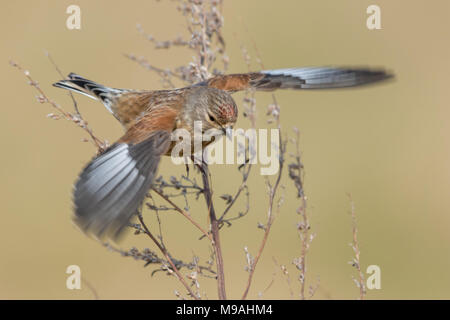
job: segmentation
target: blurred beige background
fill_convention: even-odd
[[[225,36],[231,61],[230,72],[247,71],[239,48],[243,42],[254,56],[251,39],[256,42],[266,69],[314,65],[363,65],[384,66],[396,72],[397,80],[389,84],[354,90],[310,92],[285,91],[277,93],[284,133],[290,133],[293,126],[300,127],[312,228],[317,234],[308,257],[308,282],[313,285],[320,276],[320,286],[314,298],[355,299],[359,292],[352,280],[355,270],[347,263],[352,257],[348,191],[353,194],[358,218],[362,268],[375,264],[381,267],[381,290],[368,290],[367,299],[385,299],[450,298],[450,196],[450,116],[448,83],[450,47],[448,39],[450,2],[446,1],[328,1],[236,1],[224,1]],[[168,39],[184,33],[184,21],[171,1],[22,1],[3,2],[1,13],[1,64],[2,101],[1,150],[0,299],[92,299],[94,294],[84,285],[82,290],[69,290],[65,288],[67,266],[73,264],[81,266],[83,277],[89,281],[102,299],[174,299],[174,290],[185,292],[175,279],[161,274],[150,277],[152,268],[143,268],[143,264],[110,252],[78,231],[71,223],[71,190],[78,173],[95,152],[91,144],[79,142],[86,134],[67,121],[52,121],[45,116],[53,110],[48,106],[37,103],[34,92],[20,73],[7,64],[11,57],[27,69],[49,95],[62,105],[71,108],[67,93],[50,85],[60,78],[44,54],[48,49],[65,74],[72,71],[107,85],[128,88],[161,88],[157,76],[124,58],[123,53],[143,55],[156,66],[177,66],[191,59],[191,52],[185,50],[157,51],[135,29],[136,22],[159,39]],[[255,255],[263,233],[256,226],[258,221],[265,221],[267,204],[263,179],[256,174],[250,180],[252,212],[222,233],[229,298],[240,298],[246,281],[244,245]],[[299,218],[295,211],[298,204],[290,181],[285,174],[282,182],[286,185],[286,200],[276,220],[265,251],[258,267],[249,297],[254,298],[268,286],[276,269],[272,257],[288,267],[296,299],[299,285],[292,260],[300,254],[300,244],[295,225]],[[170,213],[162,217],[167,246],[177,256],[189,261],[194,251],[205,260],[208,256],[207,243],[197,241],[198,233],[179,215]],[[79,96],[78,101],[82,112],[99,135],[113,142],[122,132],[121,127],[98,102]],[[212,167],[218,195],[235,191],[239,182],[235,166]],[[262,297],[279,299],[291,297],[285,280],[278,270],[273,284]],[[82,29],[74,32],[66,28],[66,8],[71,4],[80,5],[82,12]],[[382,30],[369,31],[366,27],[366,8],[371,4],[381,5]],[[130,235],[118,245],[123,248],[152,246],[146,238]],[[266,127],[264,114],[271,94],[258,93],[259,127]],[[201,291],[215,299],[216,290],[212,280],[201,280]],[[183,171],[164,159],[159,172],[168,175]],[[191,212],[197,221],[206,223],[202,200]],[[247,122],[241,118],[237,126],[247,127]],[[243,32],[242,19],[249,29]],[[241,104],[242,94],[235,98]]]

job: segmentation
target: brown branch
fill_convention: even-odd
[[[92,129],[88,126],[86,121],[85,121],[78,108],[78,105],[76,100],[72,92],[68,91],[69,94],[73,103],[73,104],[76,114],[79,118],[81,122],[85,124],[84,128],[87,132],[97,147],[98,151],[98,152],[102,152],[106,147],[104,144],[104,142],[97,138],[94,134]],[[52,57],[49,52],[46,52],[46,55],[52,64],[55,68],[57,72],[61,77],[61,78],[65,78],[62,72]]]
[[[62,118],[69,121],[73,122],[87,132],[91,138],[91,140],[100,152],[106,149],[108,145],[105,141],[103,141],[94,135],[92,130],[88,125],[87,121],[85,121],[79,113],[76,104],[75,100],[73,98],[76,114],[73,114],[64,110],[61,106],[54,101],[49,98],[41,88],[38,83],[31,76],[29,71],[24,69],[17,63],[13,61],[10,61],[11,66],[15,67],[19,70],[22,71],[29,82],[29,85],[33,87],[37,90],[39,94],[37,97],[38,102],[43,104],[45,103],[49,104],[58,111],[60,115],[50,114],[47,116],[56,120]],[[49,55],[47,55],[56,68],[58,72],[60,72],[56,65]]]
[[[274,220],[273,209],[274,200],[279,187],[283,170],[284,164],[285,142],[283,142],[280,133],[279,138],[279,169],[277,177],[274,186],[269,185],[269,199],[268,218],[267,222],[265,226],[263,226],[264,232],[263,238],[256,256],[252,262],[249,267],[249,274],[246,287],[243,294],[241,299],[244,300],[247,298],[248,293],[251,286],[256,266],[261,256],[264,249]]]
[[[186,289],[190,295],[190,296],[196,300],[199,300],[198,296],[194,294],[184,278],[179,271],[172,260],[166,248],[160,244],[158,240],[155,238],[146,225],[144,221],[141,213],[139,213],[138,216],[140,222],[145,231],[145,232],[163,254],[171,266],[172,270],[176,273],[177,277]]]
[[[227,206],[218,220],[220,221],[218,222],[223,222],[224,220],[225,215],[228,213],[231,208],[235,203],[241,194],[243,190],[247,189],[247,182],[250,172],[251,168],[251,164],[247,164],[247,170],[243,169],[244,170],[241,184],[240,185],[234,196],[232,197]]]
[[[209,180],[209,170],[206,163],[202,162],[204,163],[197,165],[202,175],[203,185],[203,192],[205,199],[209,212],[209,216],[211,227],[211,232],[213,240],[213,246],[215,253],[217,269],[218,296],[220,300],[226,300],[225,278],[224,269],[224,264],[222,254],[222,250],[220,241],[219,228],[219,221],[216,216],[215,211],[213,204],[212,197],[212,191]]]
[[[203,229],[195,220],[193,220],[189,213],[182,209],[178,206],[172,201],[163,193],[157,189],[153,187],[152,190],[156,193],[171,205],[172,205],[175,210],[180,213],[186,218],[196,227],[203,233],[203,235],[207,237],[213,243],[213,239],[210,234]]]

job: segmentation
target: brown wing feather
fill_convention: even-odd
[[[394,77],[383,69],[355,68],[321,67],[307,67],[305,68],[296,68],[272,70],[243,74],[220,75],[198,84],[232,92],[244,90],[252,88],[257,90],[270,91],[278,89],[325,89],[351,87],[364,85],[382,81]]]
[[[244,74],[239,74],[221,75],[211,78],[205,82],[201,83],[203,85],[227,91],[232,91],[230,92],[245,90],[251,88],[251,83],[258,80],[265,76],[260,73],[248,73]]]
[[[133,144],[138,143],[146,139],[146,138],[150,132],[161,130],[172,132],[175,126],[175,120],[178,114],[178,110],[170,107],[157,107],[146,113],[135,121],[131,125],[126,132],[118,141],[118,143],[124,143]]]
[[[156,112],[161,111],[165,108],[170,108],[179,110],[182,105],[183,105],[185,89],[176,89],[174,90],[146,91],[131,91],[123,93],[116,99],[111,107],[114,114],[124,126],[127,129],[133,126],[142,116]]]

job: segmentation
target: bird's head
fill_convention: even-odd
[[[236,104],[230,94],[225,91],[213,88],[202,88],[196,92],[194,97],[195,101],[192,105],[195,105],[196,120],[202,121],[202,128],[204,132],[211,129],[216,129],[222,131],[225,135],[228,130],[233,128],[237,120],[238,112]]]

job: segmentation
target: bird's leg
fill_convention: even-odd
[[[202,161],[201,163],[195,163],[198,169],[202,175],[207,175],[209,178],[209,171],[208,166],[206,162]]]
[[[215,209],[213,208],[212,207],[212,201],[211,192],[209,184],[209,174],[208,165],[203,161],[200,163],[194,163],[201,175],[203,180],[203,191],[208,209],[209,213],[207,216],[207,225],[211,227],[211,207],[213,211]],[[194,160],[194,156],[192,156],[193,162]]]
[[[245,162],[242,164],[238,166],[238,170],[240,170],[246,166],[248,163],[249,165],[250,157],[249,159],[248,154],[245,159]]]
[[[189,164],[187,163],[185,163],[186,173],[188,179],[189,177],[189,173],[190,169],[189,168]]]

